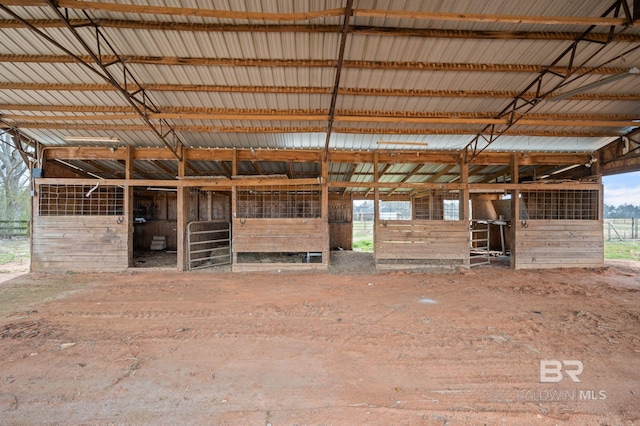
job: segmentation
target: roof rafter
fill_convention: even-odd
[[[539,73],[544,71],[556,74],[586,74],[597,75],[616,74],[627,72],[629,68],[617,67],[575,67],[522,64],[461,63],[415,62],[391,61],[365,61],[343,60],[343,68],[362,69],[420,71],[492,72]],[[124,55],[120,56],[102,55],[101,60],[106,63],[117,61],[133,64],[180,66],[216,66],[275,67],[332,68],[337,67],[339,60],[302,59],[298,60],[278,59],[207,58],[203,57],[169,57]],[[74,57],[54,55],[0,54],[0,62],[19,63],[59,63],[63,64],[83,62],[92,64],[93,57],[85,55],[74,55]]]
[[[357,123],[401,123],[439,125],[511,125],[509,118],[473,117],[463,114],[449,113],[448,117],[443,113],[439,116],[422,116],[418,114],[360,115],[344,115],[334,114],[330,121],[332,126],[334,122]],[[330,117],[326,114],[250,114],[226,113],[222,112],[209,114],[197,113],[157,113],[148,114],[149,118],[161,120],[175,119],[188,120],[220,120],[243,121],[324,121]],[[637,115],[625,116],[614,116],[600,117],[596,122],[596,117],[588,115],[584,117],[578,115],[574,118],[553,114],[547,114],[537,118],[526,118],[518,119],[518,125],[545,126],[628,127],[638,126]],[[137,115],[128,114],[108,114],[52,116],[34,115],[6,114],[2,115],[3,119],[18,122],[66,122],[135,120]]]
[[[325,87],[239,86],[200,85],[193,84],[141,84],[149,91],[174,92],[257,93],[290,94],[331,94],[331,88]],[[338,90],[340,95],[361,96],[435,97],[466,98],[512,98],[521,93],[514,91],[477,90],[426,90],[375,88],[350,88],[342,87]],[[4,82],[0,82],[0,90],[49,91],[113,91],[118,90],[109,84],[44,83]],[[572,100],[604,100],[635,101],[640,100],[640,94],[616,93],[585,93],[566,98]],[[536,96],[535,92],[524,93],[523,97],[532,98]]]
[[[291,119],[308,121],[318,119],[323,120],[328,114],[326,110],[317,109],[285,110],[196,107],[172,107],[168,106],[161,108],[163,112],[155,115],[167,118],[192,119],[200,120],[207,119],[216,119],[287,120]],[[365,121],[377,118],[384,120],[388,118],[401,119],[464,119],[466,123],[473,123],[472,119],[492,119],[498,112],[472,112],[428,111],[419,112],[409,111],[367,110],[336,110],[335,115],[345,121],[358,121],[358,117]],[[0,104],[0,110],[9,111],[86,113],[131,113],[136,111],[131,107],[124,105],[43,105],[21,104]],[[586,120],[601,121],[631,121],[640,119],[639,114],[545,113],[529,113],[527,119],[548,120],[569,120],[582,121]],[[86,116],[52,116],[50,121],[62,121],[66,119],[76,121],[110,119],[127,119],[133,116],[103,116]],[[27,115],[16,117],[5,113],[4,119],[37,119],[49,120],[48,116]]]
[[[228,126],[182,125],[176,125],[174,130],[182,132],[209,133],[326,133],[326,126],[275,127],[250,127]],[[334,127],[334,133],[351,134],[419,135],[470,135],[475,134],[476,129],[466,128],[436,128],[432,127],[407,129],[403,128],[398,129],[355,127]],[[145,125],[117,124],[90,124],[50,122],[22,122],[16,122],[12,125],[23,129],[74,130],[137,131],[150,131]],[[597,138],[622,136],[624,132],[612,131],[548,130],[526,129],[518,130],[510,129],[502,134],[514,136],[568,137],[593,137]],[[5,127],[0,121],[0,129]]]
[[[208,32],[219,32],[308,33],[338,33],[342,30],[340,25],[262,24],[231,24],[147,21],[133,20],[95,19],[94,22],[103,28],[169,31]],[[525,31],[448,30],[442,29],[406,28],[350,25],[349,34],[389,36],[431,38],[473,39],[520,40],[574,40],[581,34],[571,32]],[[60,28],[65,26],[59,21],[50,19],[27,20],[32,25],[38,28]],[[15,20],[0,20],[0,28],[24,28],[23,24]],[[640,34],[625,34],[615,40],[618,42],[640,42]],[[603,42],[608,39],[609,33],[591,33],[590,39]],[[90,22],[82,19],[70,19],[71,24],[75,26],[84,26]]]
[[[339,8],[296,13],[273,13],[174,7],[124,4],[71,0],[57,0],[58,7],[73,9],[94,10],[128,13],[150,14],[184,16],[195,16],[208,18],[260,20],[271,21],[303,21],[321,18],[344,16],[346,8]],[[590,17],[560,17],[492,14],[476,14],[406,11],[377,10],[371,9],[353,9],[353,16],[384,18],[468,22],[479,22],[557,25],[600,25],[607,26],[625,24],[624,18]],[[47,4],[47,0],[4,0],[5,5],[30,6],[42,6]]]

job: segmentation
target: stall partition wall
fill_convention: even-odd
[[[463,219],[465,215],[463,207],[467,201],[464,190],[456,189],[424,189],[416,192],[411,198],[412,218],[404,221],[399,214],[397,219],[392,219],[390,212],[384,212],[385,219],[381,219],[381,213],[376,214],[374,245],[374,254],[376,267],[382,269],[403,268],[454,267],[469,267],[469,222]]]
[[[519,211],[519,219],[515,224],[515,252],[514,265],[516,269],[558,268],[573,267],[602,267],[604,263],[604,239],[602,213],[602,185],[591,185],[590,189],[575,188],[567,189],[545,189],[531,190],[523,189],[520,194],[523,208]]]
[[[126,270],[129,265],[129,229],[124,210],[124,191],[122,187],[106,185],[39,185],[38,196],[33,198],[33,225],[31,270],[38,272],[117,272]]]
[[[234,191],[234,206],[232,226],[233,271],[288,270],[313,269],[327,269],[329,261],[329,228],[323,200],[323,187],[318,184],[298,184],[293,182],[283,185],[269,185],[236,187]]]

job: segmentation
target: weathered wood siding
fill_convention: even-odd
[[[604,247],[603,222],[599,220],[530,220],[517,223],[515,269],[582,267],[602,267],[604,263]]]
[[[469,266],[469,234],[468,223],[464,221],[445,221],[415,220],[413,221],[381,221],[376,224],[375,231],[375,256],[376,266],[380,268],[400,267],[459,266]]]
[[[33,228],[31,269],[35,272],[116,272],[126,270],[128,266],[127,225],[126,220],[118,224],[118,216],[33,216]]]
[[[324,268],[328,267],[329,251],[329,239],[328,224],[326,220],[321,218],[299,219],[239,219],[235,218],[232,225],[234,262],[233,270],[280,269],[311,269]],[[253,253],[311,252],[323,252],[322,264],[307,263],[299,264],[289,264],[283,263],[258,265],[245,263],[239,264],[236,261],[238,253]]]
[[[334,197],[329,197],[329,208],[328,215],[330,235],[330,248],[333,250],[341,249],[348,250],[352,250],[352,233],[353,235],[352,221],[353,203],[350,198]]]
[[[319,219],[233,219],[233,240],[234,252],[319,252],[326,249],[328,237],[327,220]]]

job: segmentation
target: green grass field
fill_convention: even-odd
[[[640,261],[640,241],[605,241],[604,250],[604,255],[605,259],[619,259]]]
[[[20,239],[12,239],[10,240],[0,239],[0,265],[15,262],[28,261],[30,257],[30,242],[28,238],[24,238]]]
[[[373,221],[353,221],[353,237],[352,243],[354,251],[367,252],[373,252]]]

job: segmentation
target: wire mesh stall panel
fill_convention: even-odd
[[[302,186],[279,186],[239,188],[237,194],[237,206],[236,217],[243,218],[317,218],[321,216],[321,187],[312,185]]]
[[[584,189],[560,189],[526,190],[521,191],[522,206],[519,221],[516,225],[515,268],[600,267],[604,265],[604,246],[603,223],[599,213],[601,200],[601,187]]]
[[[32,271],[42,271],[113,272],[125,270],[129,267],[129,232],[124,210],[124,188],[111,185],[40,185],[37,189],[37,208],[33,215],[32,260]]]
[[[65,216],[122,215],[124,212],[124,189],[118,186],[102,185],[40,185],[39,194],[39,214],[43,216]]]
[[[385,201],[381,204],[375,226],[375,261],[378,268],[385,269],[400,268],[467,267],[469,263],[469,235],[468,224],[460,219],[460,199],[462,192],[457,188],[435,188],[431,189],[411,190],[407,201]]]
[[[242,187],[236,189],[236,208],[233,223],[233,270],[305,269],[326,268],[328,264],[329,242],[329,231],[327,219],[321,217],[322,191],[320,185],[293,185],[284,185]]]
[[[413,218],[419,220],[456,220],[460,219],[460,192],[443,189],[428,189],[420,192],[414,196],[412,200],[413,212]]]
[[[520,218],[522,220],[530,219],[535,220],[599,220],[598,216],[600,196],[599,190],[590,190],[572,189],[554,190],[550,189],[548,190],[530,190],[522,191],[521,196],[527,209],[521,209]]]

